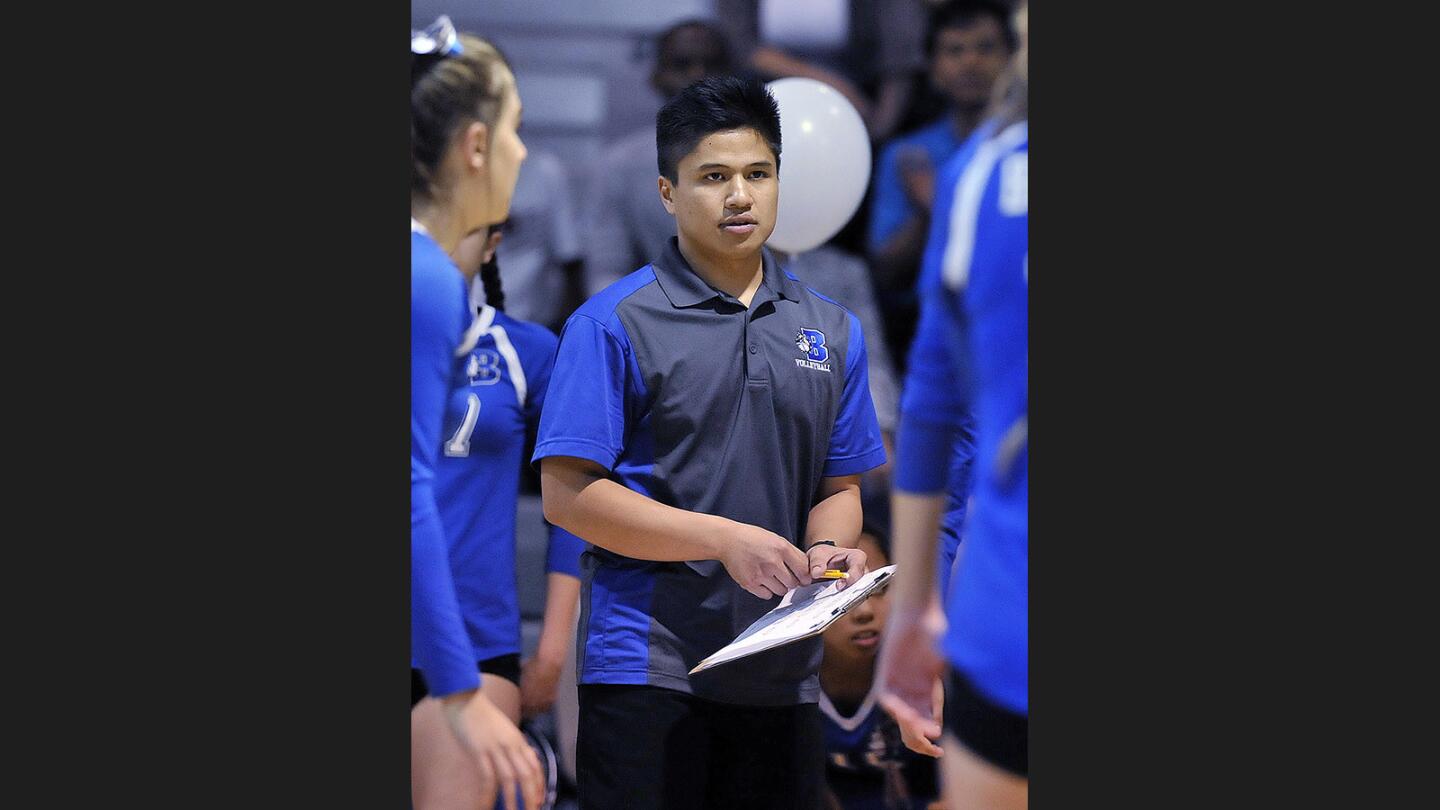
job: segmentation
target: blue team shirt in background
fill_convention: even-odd
[[[933,170],[938,171],[963,143],[956,135],[954,125],[948,115],[935,123],[895,139],[883,149],[877,165],[872,191],[870,217],[867,236],[867,250],[873,254],[902,227],[906,220],[917,213],[906,192],[900,165],[900,156],[909,150],[918,148],[924,151]]]
[[[944,354],[951,375],[927,373],[912,378],[916,401],[933,404],[927,420],[917,411],[903,409],[896,488],[920,493],[937,491],[948,466],[933,446],[938,435],[944,448],[968,411],[976,423],[976,447],[972,470],[973,506],[965,531],[965,550],[957,566],[947,600],[949,625],[943,647],[949,661],[982,693],[1006,709],[1028,714],[1028,441],[1016,443],[1028,411],[1028,134],[1022,121],[982,144],[957,176],[938,187],[933,225],[922,268],[923,292],[932,317],[922,319],[913,350]]]
[[[878,705],[878,691],[874,686],[850,716],[843,715],[823,690],[819,699],[826,761],[826,783],[845,810],[896,810],[887,800],[885,787],[887,772],[898,770],[897,776],[904,781],[910,802],[904,806],[905,810],[925,810],[939,795],[935,759],[910,751],[904,744],[896,722]]]
[[[460,606],[476,661],[521,652],[521,631],[516,578],[516,507],[527,426],[538,426],[558,340],[545,326],[515,319],[487,305],[480,307],[472,332],[473,341],[462,358],[464,381],[450,393],[435,487]],[[551,526],[546,570],[579,577],[579,557],[585,543],[570,533]]]
[[[411,467],[412,471],[411,628],[412,664],[423,672],[430,694],[441,696],[480,686],[476,660],[464,627],[449,562],[446,537],[436,500],[435,479],[449,394],[463,383],[463,366],[459,352],[472,320],[464,279],[447,254],[412,221]]]

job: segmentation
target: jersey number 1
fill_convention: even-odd
[[[455,433],[446,444],[444,450],[446,457],[467,457],[469,453],[470,439],[478,420],[481,403],[476,393],[469,393],[467,403],[466,412],[461,424]]]

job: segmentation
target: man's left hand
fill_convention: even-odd
[[[807,553],[811,581],[821,581],[823,572],[827,569],[837,569],[847,572],[848,576],[845,580],[838,580],[837,590],[842,590],[850,586],[868,573],[868,567],[866,555],[861,549],[833,546],[827,544],[812,546]]]

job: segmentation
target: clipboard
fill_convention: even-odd
[[[838,581],[820,581],[793,589],[787,593],[778,606],[758,619],[730,643],[701,661],[688,673],[692,675],[719,665],[819,634],[848,610],[874,593],[892,576],[895,568],[893,564],[869,572],[857,582],[842,591],[837,590]]]

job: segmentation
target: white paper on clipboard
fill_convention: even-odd
[[[869,572],[857,582],[842,591],[837,590],[837,581],[822,581],[793,589],[785,595],[778,606],[757,620],[732,642],[706,658],[689,672],[694,674],[718,665],[818,634],[849,609],[869,596],[891,577],[896,566],[890,565]]]

